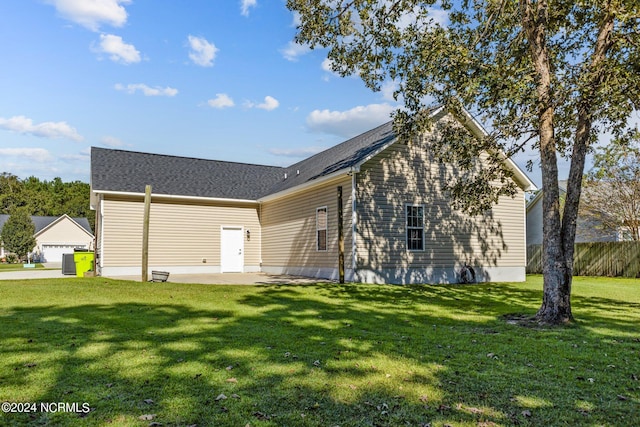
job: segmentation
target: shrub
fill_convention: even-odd
[[[32,251],[36,244],[36,240],[34,236],[35,230],[35,226],[25,208],[18,208],[13,211],[5,223],[0,233],[0,237],[4,244],[6,250],[15,254],[20,258],[25,258],[28,253]]]

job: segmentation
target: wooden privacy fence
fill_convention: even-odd
[[[613,276],[636,278],[640,277],[640,242],[605,242],[579,243],[575,244],[574,263],[574,276]],[[527,266],[526,270],[528,274],[542,274],[542,245],[528,245],[527,250]]]

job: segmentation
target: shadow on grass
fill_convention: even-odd
[[[89,402],[93,411],[82,416],[85,425],[149,425],[150,421],[167,425],[382,426],[444,424],[480,425],[637,424],[640,389],[637,353],[640,344],[632,339],[632,320],[603,318],[610,306],[623,312],[637,309],[633,303],[602,299],[579,302],[588,309],[577,328],[532,330],[509,325],[497,319],[507,313],[535,313],[541,292],[510,286],[380,286],[323,284],[303,286],[261,286],[250,292],[234,293],[233,288],[202,287],[202,299],[188,303],[118,302],[111,304],[79,303],[69,307],[54,305],[23,307],[18,304],[2,312],[0,338],[0,401]],[[76,425],[81,415],[65,413],[4,414],[4,424]],[[139,421],[140,415],[156,414],[153,420]],[[594,322],[607,331],[601,333],[589,327]],[[171,289],[168,284],[148,289]]]

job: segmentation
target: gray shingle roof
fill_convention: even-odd
[[[144,193],[146,184],[152,185],[152,192],[157,194],[236,199],[255,200],[267,193],[283,175],[283,169],[279,167],[258,165],[145,153],[91,147],[91,185],[93,190]]]
[[[392,122],[388,122],[380,126],[303,160],[285,169],[288,178],[279,182],[270,192],[276,193],[333,173],[356,166],[373,154],[384,148],[395,139]]]
[[[30,216],[33,222],[35,227],[35,233],[37,234],[56,220],[61,216]],[[87,218],[71,218],[88,232],[93,234],[89,222]],[[9,217],[10,216],[6,214],[0,214],[0,231]]]
[[[91,147],[91,185],[93,191],[107,191],[144,193],[146,184],[152,185],[152,192],[158,194],[253,200],[303,184],[341,170],[355,166],[391,142],[395,138],[391,121],[383,125],[310,157],[287,168],[191,158]]]

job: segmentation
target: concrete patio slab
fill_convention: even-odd
[[[301,276],[281,275],[261,273],[220,273],[216,274],[196,274],[170,275],[167,282],[174,283],[220,284],[246,285],[265,284],[302,284],[325,283],[333,283],[329,280],[310,278]],[[52,270],[46,270],[24,269],[24,271],[14,271],[0,272],[0,280],[16,280],[33,279],[56,278],[77,278],[73,275],[63,275],[60,269]],[[108,278],[123,280],[141,281],[141,275],[133,275],[129,276],[114,276]]]
[[[288,275],[281,275],[262,273],[213,273],[209,274],[171,274],[166,282],[175,283],[221,284],[245,285],[266,284],[302,284],[325,283],[333,283],[330,280]],[[142,276],[137,275],[135,276],[114,276],[109,278],[114,279],[140,281]]]

